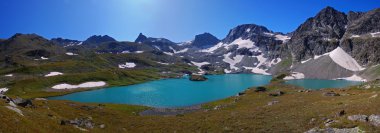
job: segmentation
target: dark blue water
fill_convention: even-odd
[[[250,74],[227,74],[223,75],[216,75],[206,76],[210,79],[200,82],[189,81],[188,78],[178,79],[169,79],[153,81],[135,85],[128,86],[114,87],[96,90],[80,92],[56,97],[52,97],[48,99],[65,100],[70,100],[80,102],[103,103],[112,103],[125,104],[142,105],[154,107],[178,107],[189,106],[209,102],[229,97],[237,94],[252,86],[260,86],[268,84],[272,77],[270,76]],[[343,80],[327,80],[306,79],[302,80],[294,80],[286,81],[286,83],[300,86],[309,89],[336,88],[346,87],[347,86],[360,84],[362,82],[355,82]]]
[[[364,82],[351,81],[345,80],[330,80],[312,79],[300,79],[298,80],[290,80],[285,82],[285,83],[294,85],[302,87],[306,89],[316,89],[333,88],[343,88],[349,86],[358,85]]]
[[[249,87],[267,85],[273,77],[269,76],[250,74],[226,74],[224,75],[215,75],[207,76],[208,80],[200,82],[189,81],[188,78],[178,79],[169,79],[153,81],[135,85],[118,87],[113,87],[104,89],[80,92],[56,97],[52,97],[48,99],[69,100],[83,102],[106,103],[132,104],[137,105],[142,105],[154,107],[178,107],[189,106],[222,99],[235,95]]]

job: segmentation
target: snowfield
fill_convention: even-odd
[[[51,88],[55,89],[71,89],[84,88],[88,88],[99,87],[107,85],[105,84],[107,83],[103,81],[100,81],[96,82],[87,82],[77,85],[66,84],[66,83],[56,85]]]
[[[233,69],[238,70],[239,68],[235,66],[237,63],[241,62],[241,61],[244,56],[245,55],[237,55],[231,59],[229,56],[232,54],[230,53],[226,54],[225,53],[223,61],[229,64],[230,64],[230,69]]]
[[[341,47],[337,47],[337,48],[329,53],[330,58],[336,63],[340,66],[351,71],[360,71],[365,69],[358,64],[355,59],[354,59],[344,51]]]
[[[280,40],[284,42],[282,43],[284,43],[290,40],[291,38],[291,37],[283,35],[277,34],[279,35],[275,35],[276,39],[276,40]]]
[[[367,80],[361,77],[356,75],[355,73],[354,75],[352,75],[351,77],[339,78],[335,79],[338,80],[344,80],[355,81],[359,81],[366,82]]]
[[[245,48],[249,48],[247,49],[253,48],[256,46],[254,45],[255,43],[248,39],[246,40],[241,39],[243,38],[239,38],[233,41],[233,42],[229,44],[229,46],[238,45],[238,49]]]
[[[59,72],[50,72],[50,73],[44,76],[45,77],[49,77],[54,76],[63,75],[63,73]]]
[[[211,64],[208,62],[198,62],[200,63],[192,61],[191,62],[191,63],[198,67],[202,67],[200,66]]]
[[[266,75],[272,75],[268,73],[267,74],[266,70],[258,68],[259,67],[247,67],[243,66],[245,69],[250,70],[251,70],[252,73]]]
[[[72,56],[77,55],[79,54],[75,54],[71,52],[67,52],[66,55]]]
[[[299,72],[291,72],[293,73],[289,76],[287,76],[283,79],[286,80],[301,79],[305,78],[304,74]]]
[[[136,64],[132,62],[127,62],[124,64],[119,64],[119,68],[123,68],[121,69],[128,68],[132,68],[136,67]]]

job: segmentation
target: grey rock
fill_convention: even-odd
[[[280,102],[276,100],[274,101],[268,102],[268,104],[266,105],[271,106],[275,104],[279,103]]]
[[[380,115],[373,115],[375,114],[369,116],[369,122],[373,125],[378,127],[379,125],[380,127]]]
[[[368,120],[368,116],[366,115],[350,115],[352,116],[348,116],[348,119],[352,121],[367,122]]]
[[[330,92],[326,92],[322,94],[325,96],[339,96],[341,95],[332,91]]]

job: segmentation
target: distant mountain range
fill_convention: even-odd
[[[185,42],[173,42],[168,39],[160,38],[148,37],[140,33],[134,42],[124,42],[118,41],[109,36],[92,36],[84,41],[56,38],[49,40],[34,34],[17,34],[10,38],[5,40],[0,40],[0,55],[1,67],[17,64],[18,60],[30,60],[30,62],[43,58],[55,59],[59,60],[59,57],[68,53],[86,53],[82,51],[91,51],[98,54],[109,53],[117,54],[140,53],[147,53],[162,54],[181,58],[184,63],[198,67],[200,73],[210,73],[216,71],[222,71],[226,73],[254,73],[270,75],[274,75],[282,73],[289,73],[288,79],[306,78],[329,79],[370,80],[380,78],[380,67],[378,67],[380,60],[380,9],[376,9],[366,12],[353,12],[351,11],[346,14],[331,7],[326,7],[320,11],[317,15],[308,19],[294,31],[288,34],[272,31],[265,27],[254,24],[244,24],[231,29],[226,37],[220,40],[211,34],[207,33],[196,35],[193,40]]]

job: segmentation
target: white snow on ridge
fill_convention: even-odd
[[[191,63],[198,67],[199,71],[198,74],[204,74],[205,73],[201,68],[203,65],[207,65],[211,63],[207,62],[202,62],[198,63],[198,62],[191,61]]]
[[[355,73],[354,75],[352,75],[351,77],[339,78],[335,79],[338,80],[344,80],[355,81],[359,81],[366,82],[367,80],[361,77],[356,75]]]
[[[44,76],[45,77],[49,77],[54,76],[63,75],[63,73],[59,72],[50,72],[50,73]]]
[[[276,39],[274,40],[280,40],[284,42],[282,43],[284,43],[290,40],[291,38],[288,36],[283,35],[279,34],[275,35]]]
[[[265,75],[272,75],[268,73],[267,74],[266,70],[258,68],[259,67],[248,67],[242,66],[246,69],[251,70],[252,73],[260,74]]]
[[[75,54],[71,52],[67,52],[66,55],[73,56],[73,55],[77,55],[79,54]]]
[[[212,53],[216,50],[222,47],[226,47],[224,46],[228,45],[221,42],[219,42],[219,43],[212,47],[205,49],[200,50],[200,52]]]
[[[232,60],[229,56],[232,54],[230,53],[226,54],[225,53],[223,61],[230,64],[230,69],[233,69],[238,70],[239,68],[235,66],[237,63],[241,62],[241,61],[244,56],[245,55],[236,55]]]
[[[8,88],[0,88],[0,94],[2,94],[9,90]]]
[[[202,62],[198,63],[198,62],[191,61],[191,63],[198,67],[202,67],[200,66],[211,64],[208,62]]]
[[[343,50],[342,48],[338,47],[337,48],[329,53],[330,58],[336,63],[340,66],[351,71],[360,71],[365,69],[358,64],[355,59],[354,59]]]
[[[372,37],[380,37],[380,32],[373,32],[375,33],[370,33]]]
[[[119,68],[123,68],[121,69],[128,68],[133,68],[137,65],[135,63],[131,62],[127,62],[124,64],[119,64]]]
[[[287,76],[283,79],[286,80],[301,79],[305,78],[304,74],[299,72],[291,72],[293,73],[289,76]]]
[[[157,62],[159,64],[165,65],[169,65],[169,63]]]
[[[351,35],[350,39],[351,38],[359,38],[361,36],[359,35]]]
[[[301,64],[303,64],[311,60],[313,58],[309,58],[309,59],[302,61],[301,60]]]
[[[105,84],[107,83],[103,81],[100,81],[96,82],[87,82],[77,85],[66,84],[66,83],[56,85],[51,88],[55,89],[69,89],[84,88],[88,88],[99,87],[107,85]]]
[[[143,53],[145,51],[136,51],[133,53]]]
[[[247,33],[251,31],[251,29],[249,28],[247,29],[246,30]]]
[[[235,40],[231,43],[230,44],[234,45],[238,45],[238,49],[245,48],[254,48],[255,44],[254,46],[255,43],[248,39],[246,40],[241,39],[243,38],[239,38]]]

